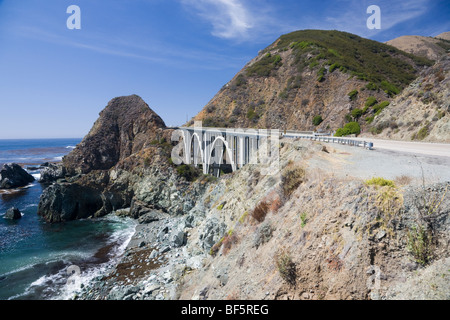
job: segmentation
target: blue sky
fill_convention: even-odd
[[[0,0],[0,139],[19,138],[82,137],[88,132],[100,112],[113,97],[138,93],[163,119],[167,125],[181,125],[196,114],[257,53],[283,34],[300,29],[332,29],[345,31],[383,42],[402,35],[414,35],[433,36],[450,30],[450,5],[448,1],[432,0],[374,1],[356,0],[315,1],[287,0],[110,0],[106,1],[80,0]],[[67,9],[71,4],[81,7],[81,30],[69,30],[66,25]],[[381,30],[369,30],[366,25],[367,9],[371,4],[381,7]]]

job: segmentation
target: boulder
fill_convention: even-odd
[[[186,243],[187,237],[186,233],[182,230],[178,230],[180,229],[172,231],[172,232],[170,239],[172,248],[173,247],[180,247],[185,245]]]
[[[38,214],[44,218],[48,222],[60,222],[91,217],[96,217],[104,215],[107,213],[104,209],[104,198],[99,190],[90,187],[84,186],[74,183],[62,183],[60,184],[54,184],[45,189],[41,195],[38,207]]]
[[[22,215],[20,211],[16,207],[12,207],[6,211],[6,213],[4,217],[6,219],[13,220],[17,220],[22,218]]]
[[[8,164],[4,164],[0,171],[0,189],[8,189],[20,187],[25,186],[35,180],[33,176],[29,174],[19,165],[15,163]]]
[[[64,178],[66,174],[66,170],[62,164],[62,163],[55,164],[51,163],[42,168],[41,171],[41,177],[39,181],[43,183],[49,183],[57,181],[59,179]]]
[[[215,244],[219,241],[226,231],[226,225],[222,222],[220,222],[217,218],[213,217],[207,220],[202,228],[199,236],[200,244],[203,249],[208,250]]]

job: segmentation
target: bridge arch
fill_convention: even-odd
[[[190,140],[189,144],[186,146],[189,147],[189,154],[193,156],[194,161],[194,165],[198,165],[197,161],[197,157],[200,152],[200,154],[201,164],[204,165],[204,163],[203,163],[205,158],[204,156],[204,152],[202,146],[202,140],[196,132],[194,132],[191,137]],[[194,145],[195,140],[193,139],[197,139],[198,147],[197,154],[195,148],[195,143]],[[190,158],[189,161],[190,163]]]
[[[225,138],[222,136],[217,136],[210,146],[210,149],[207,155],[207,158],[205,158],[206,162],[206,172],[209,172],[209,169],[215,148],[217,142],[220,141],[223,143],[223,149],[220,154],[219,159],[219,166],[223,164],[224,156],[225,152],[228,157],[226,158],[229,159],[231,163],[228,163],[232,166],[232,171],[236,171],[236,165],[234,161],[233,162],[233,157],[232,150],[229,145]]]

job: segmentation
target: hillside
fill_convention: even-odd
[[[430,60],[401,51],[389,45],[366,39],[347,33],[336,31],[305,30],[291,33],[282,36],[250,62],[227,84],[214,97],[193,120],[202,120],[205,127],[246,127],[333,131],[344,126],[348,122],[359,121],[364,131],[373,119],[390,101],[416,78],[421,70],[433,64]],[[192,120],[187,125],[193,124]]]
[[[433,57],[436,62],[432,67],[421,71],[417,79],[401,92],[382,113],[376,116],[364,135],[369,137],[374,136],[378,138],[383,138],[399,140],[414,141],[450,142],[450,106],[449,102],[450,92],[450,41],[441,39],[449,39],[450,31],[432,38],[415,36],[405,36],[386,42],[402,50],[422,56]]]
[[[399,140],[413,141],[450,142],[450,105],[449,101],[450,93],[450,53],[441,58],[433,67],[422,72],[418,78],[399,95],[395,98],[389,106],[384,109],[383,113],[375,117],[373,122],[368,130],[364,135],[370,137],[385,138]]]
[[[450,51],[450,41],[436,38],[419,36],[404,36],[391,40],[385,43],[403,51],[411,53],[415,55],[425,57],[431,60],[437,60],[446,53]],[[445,37],[444,34],[439,36]]]
[[[171,215],[155,211],[141,217],[134,236],[119,264],[108,271],[91,286],[83,288],[77,298],[82,299],[167,300],[266,300],[289,299],[313,300],[328,299],[350,300],[381,299],[449,299],[449,212],[450,206],[448,161],[437,162],[433,157],[420,156],[416,159],[406,154],[392,154],[381,151],[283,138],[280,142],[280,171],[272,175],[262,175],[259,165],[247,165],[238,171],[208,183],[204,191],[191,197],[195,204],[186,215]],[[369,179],[382,170],[384,179]],[[421,165],[427,174],[422,187]],[[203,185],[204,181],[199,180],[192,185]]]
[[[436,36],[435,38],[442,39],[449,41],[450,41],[450,32],[446,32],[442,33]]]

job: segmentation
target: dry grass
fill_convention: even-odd
[[[403,186],[408,185],[412,182],[412,178],[410,176],[404,175],[400,175],[402,176],[396,176],[394,180],[397,185],[399,185]]]
[[[293,261],[291,255],[284,249],[282,249],[275,257],[275,259],[276,265],[280,274],[280,275],[284,281],[291,285],[295,285],[297,276],[296,273],[296,265]]]
[[[225,255],[227,255],[231,248],[239,242],[239,238],[237,236],[234,232],[230,232],[232,233],[226,235],[223,240],[222,243],[222,253]]]
[[[292,194],[302,183],[306,181],[306,172],[304,168],[297,166],[289,165],[285,170],[282,175],[282,186],[283,192],[285,197],[289,198]]]

